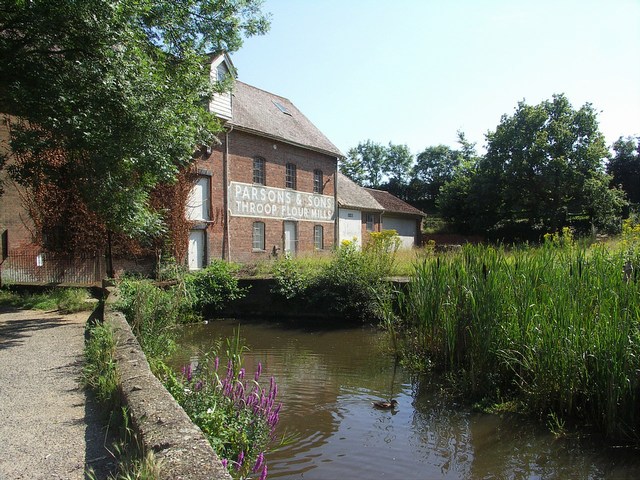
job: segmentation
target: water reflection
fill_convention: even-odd
[[[591,478],[634,479],[640,475],[640,459],[636,452],[599,448],[585,441],[571,440],[556,440],[544,429],[511,416],[480,415],[452,405],[429,381],[417,382],[380,351],[380,333],[368,328],[333,330],[290,328],[280,324],[242,324],[241,335],[251,349],[245,356],[245,366],[250,373],[262,361],[265,376],[276,376],[283,408],[278,432],[296,435],[296,441],[268,455],[270,478],[299,479],[365,479],[376,478],[429,479],[434,478],[457,479],[587,479]],[[182,347],[174,361],[176,366],[198,358],[200,353],[219,338],[232,336],[237,321],[215,321],[209,324],[185,327],[180,343]],[[400,403],[394,412],[372,409],[371,401],[392,397]]]

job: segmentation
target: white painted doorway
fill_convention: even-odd
[[[339,242],[346,240],[350,242],[355,242],[358,248],[360,248],[362,241],[362,213],[358,210],[339,208]]]
[[[284,252],[286,253],[295,254],[296,250],[297,240],[297,227],[296,222],[286,221],[284,223]]]
[[[203,268],[205,263],[205,230],[191,230],[189,235],[188,258],[188,266],[189,270],[197,270]]]

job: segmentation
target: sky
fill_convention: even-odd
[[[589,102],[598,113],[599,126],[609,146],[621,136],[640,136],[640,0],[265,0],[262,11],[271,13],[271,28],[267,35],[247,38],[242,48],[231,56],[241,81],[289,99],[344,153],[364,141],[408,145],[414,156],[428,147],[442,144],[457,148],[457,131],[461,131],[483,152],[486,132],[495,130],[503,114],[511,116],[520,100],[534,106],[556,94],[565,94],[575,110]]]

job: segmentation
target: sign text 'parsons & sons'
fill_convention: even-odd
[[[335,204],[334,197],[330,196],[279,188],[259,186],[231,181],[229,191],[229,209],[232,216],[267,218],[319,222],[334,222]]]

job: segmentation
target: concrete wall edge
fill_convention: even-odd
[[[113,307],[117,297],[117,288],[108,286],[105,290],[106,298],[104,312],[104,322],[113,328],[116,340],[116,361],[123,404],[128,410],[133,427],[146,451],[153,451],[160,464],[160,479],[183,480],[231,480],[231,476],[223,465],[204,435],[151,371],[147,360],[124,315]]]

